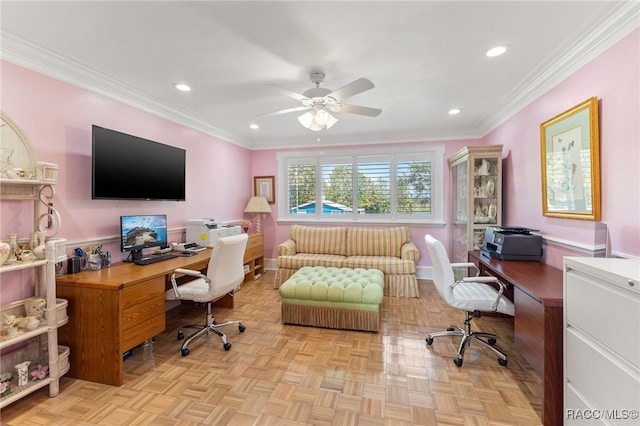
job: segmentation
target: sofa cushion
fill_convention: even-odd
[[[348,256],[393,256],[399,258],[401,257],[401,249],[404,244],[410,241],[410,236],[408,227],[381,228],[381,229],[368,228],[348,227],[346,254]]]
[[[386,275],[399,275],[416,274],[416,266],[414,261],[400,259],[395,257],[385,256],[350,256],[345,258],[342,264],[343,267],[352,268],[377,269],[381,271]]]
[[[323,254],[299,253],[293,256],[279,256],[277,262],[278,268],[295,269],[299,269],[306,266],[339,267],[342,267],[345,259],[345,256]]]
[[[318,227],[311,227],[299,225],[291,225],[291,240],[296,241],[296,253],[326,254],[346,256],[346,243],[347,227],[341,227],[328,228]]]

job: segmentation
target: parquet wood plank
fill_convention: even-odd
[[[244,334],[230,326],[226,331],[233,348],[225,352],[217,336],[202,337],[192,343],[190,355],[182,358],[176,332],[181,325],[203,321],[204,309],[191,305],[182,305],[166,313],[167,330],[155,338],[153,344],[136,348],[133,356],[125,361],[125,384],[116,387],[62,377],[60,395],[50,399],[45,388],[4,408],[0,414],[3,422],[13,426],[36,425],[146,424],[153,425],[319,425],[503,425],[510,424],[539,425],[541,409],[540,380],[530,365],[514,349],[512,320],[508,318],[484,317],[474,321],[474,328],[497,332],[499,344],[509,355],[509,367],[498,366],[494,355],[475,344],[466,351],[464,364],[460,369],[453,364],[458,339],[438,339],[429,347],[424,340],[427,334],[462,322],[463,313],[449,307],[441,300],[430,281],[419,280],[421,298],[384,298],[381,309],[382,327],[379,333],[326,329],[281,324],[279,293],[273,289],[274,271],[267,271],[260,280],[243,287],[235,296],[235,309],[214,309],[217,320],[240,319],[247,328]]]

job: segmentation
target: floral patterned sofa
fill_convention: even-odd
[[[305,266],[318,266],[344,268],[378,269],[384,273],[384,295],[399,297],[419,297],[416,273],[416,261],[421,256],[417,246],[411,241],[408,227],[378,228],[350,227],[313,227],[293,224],[290,228],[290,238],[278,246],[278,266],[274,288],[278,288],[299,269]]]

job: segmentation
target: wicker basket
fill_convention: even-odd
[[[61,376],[65,374],[69,371],[70,367],[69,357],[70,353],[70,348],[66,346],[60,345],[58,347],[58,355],[59,375]]]

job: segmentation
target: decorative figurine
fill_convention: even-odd
[[[23,386],[27,384],[28,382],[29,377],[28,372],[28,368],[31,362],[32,361],[25,361],[21,363],[16,365],[15,365],[18,375],[18,386]]]
[[[49,366],[47,365],[38,365],[35,370],[34,370],[30,373],[32,381],[33,380],[41,380],[48,376],[49,370]]]

